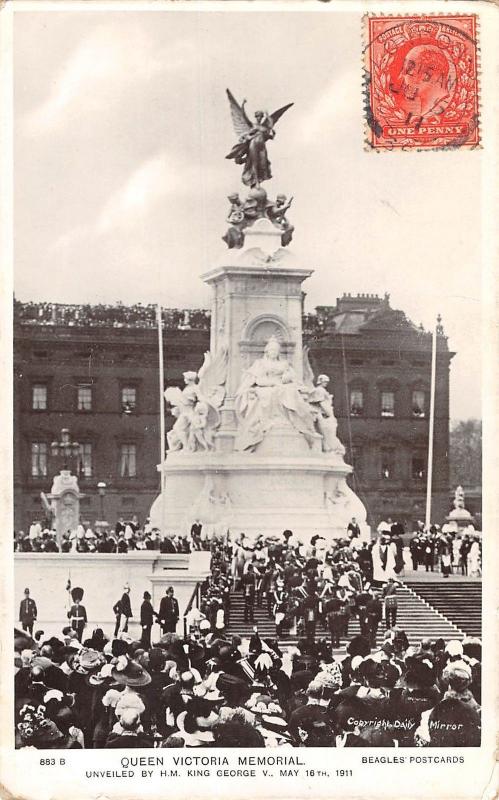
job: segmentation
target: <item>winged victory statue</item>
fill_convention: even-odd
[[[267,152],[266,142],[275,137],[275,125],[280,118],[294,103],[289,103],[270,114],[264,111],[255,111],[255,121],[251,122],[245,110],[246,99],[240,106],[228,88],[227,93],[229,101],[232,120],[235,132],[239,139],[225,158],[235,160],[236,164],[244,165],[242,179],[245,185],[252,188],[257,187],[264,181],[271,179],[271,166]]]

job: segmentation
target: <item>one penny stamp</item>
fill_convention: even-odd
[[[366,139],[368,147],[376,150],[393,149],[439,149],[474,148],[480,143],[479,118],[478,56],[476,32],[477,24],[476,15],[394,16],[369,16],[364,17],[366,40],[364,54],[367,128]]]

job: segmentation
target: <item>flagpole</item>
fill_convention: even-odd
[[[165,413],[164,398],[163,394],[164,390],[164,365],[163,342],[163,330],[161,306],[158,302],[157,307],[158,341],[159,357],[159,391],[160,413],[160,457],[161,479],[161,532],[163,535],[164,519],[164,471],[165,449]]]
[[[431,383],[430,398],[429,433],[428,452],[427,480],[426,499],[425,530],[429,530],[431,522],[432,488],[433,464],[434,425],[435,407],[435,393],[436,371],[436,345],[437,327],[435,323],[433,330],[432,339]]]

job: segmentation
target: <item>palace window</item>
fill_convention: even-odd
[[[32,388],[32,410],[47,410],[47,386],[43,384],[35,384]]]
[[[426,459],[420,455],[416,455],[412,457],[412,479],[420,481],[426,479]]]
[[[136,444],[124,444],[121,446],[120,473],[121,477],[136,477]]]
[[[48,473],[47,467],[48,447],[46,443],[42,442],[31,442],[31,477],[46,477]]]
[[[350,391],[350,412],[351,416],[362,416],[364,412],[364,401],[363,392],[358,389],[354,389]]]
[[[395,417],[395,396],[394,392],[390,391],[381,391],[381,417]]]
[[[136,407],[137,395],[137,391],[135,387],[129,386],[124,386],[121,390],[121,400],[122,410],[129,413],[135,411]]]
[[[92,477],[92,443],[80,443],[79,447],[78,466],[78,471],[81,477]]]
[[[92,411],[92,390],[91,386],[82,385],[78,386],[77,395],[77,407],[78,411]]]
[[[385,480],[389,480],[394,477],[395,469],[395,452],[393,448],[382,448],[381,451],[380,468],[381,478]]]
[[[412,413],[414,417],[423,418],[425,417],[425,392],[421,390],[414,390],[412,394]]]

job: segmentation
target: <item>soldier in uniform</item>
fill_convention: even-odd
[[[142,630],[141,643],[145,650],[149,650],[151,647],[151,631],[154,620],[155,613],[151,601],[151,594],[146,590],[143,595],[143,600],[140,611],[140,622]]]
[[[21,622],[23,631],[28,631],[31,636],[33,635],[33,625],[37,618],[37,607],[35,601],[30,596],[30,591],[28,587],[24,591],[24,599],[21,601],[19,615],[19,621]]]
[[[254,620],[254,610],[256,587],[256,577],[253,570],[253,565],[249,564],[247,571],[243,576],[244,608],[244,621],[246,622]]]
[[[367,613],[369,624],[369,635],[371,647],[376,647],[376,641],[378,628],[383,616],[383,607],[380,599],[379,594],[376,590],[372,589],[371,592],[371,599],[368,604],[367,609]]]
[[[129,619],[133,616],[132,612],[129,594],[130,592],[130,588],[129,583],[125,584],[123,593],[121,599],[117,601],[113,607],[113,611],[116,617],[116,621],[114,635],[115,639],[117,637],[120,630],[121,620],[121,616],[125,617],[125,623],[122,630],[123,632],[127,632]]]
[[[344,628],[344,602],[337,596],[332,596],[324,604],[327,617],[327,621],[331,639],[331,644],[333,648],[340,648],[340,638]]]
[[[81,642],[84,629],[87,623],[87,615],[85,607],[80,603],[83,597],[84,591],[81,587],[74,587],[71,591],[71,595],[73,602],[67,614],[72,629],[76,632],[78,640]]]
[[[178,602],[174,596],[174,592],[173,587],[168,587],[166,594],[161,600],[158,616],[158,622],[160,623],[163,634],[169,632],[175,633],[179,616],[179,609]]]
[[[396,595],[398,586],[401,585],[399,581],[395,581],[393,578],[389,578],[388,582],[384,585],[383,590],[386,629],[395,627],[397,620],[397,616],[398,604]]]
[[[360,634],[368,639],[370,638],[368,608],[372,598],[368,591],[364,588],[356,597],[356,608],[359,622]]]

